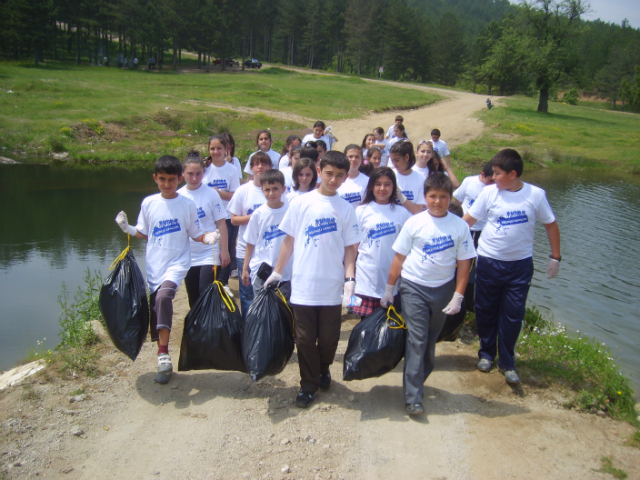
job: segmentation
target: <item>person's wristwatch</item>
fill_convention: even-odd
[[[346,277],[345,279],[345,283],[351,281],[355,282],[357,280],[353,277]]]
[[[562,256],[561,256],[557,258],[555,257],[551,254],[550,253],[549,258],[555,260],[559,262],[561,262],[562,258]]]

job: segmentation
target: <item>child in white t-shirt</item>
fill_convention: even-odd
[[[243,176],[241,164],[239,160],[235,155],[235,141],[231,133],[225,132],[220,134],[226,142],[226,148],[225,161],[232,164],[237,170],[239,178],[239,183],[242,184],[243,182]]]
[[[218,279],[224,286],[227,293],[233,298],[233,294],[228,285],[228,281],[232,270],[237,268],[236,255],[235,248],[238,231],[237,227],[231,224],[228,208],[229,202],[240,185],[239,177],[236,168],[225,160],[228,145],[224,136],[220,135],[214,135],[209,138],[208,145],[209,155],[205,160],[206,169],[203,183],[209,187],[213,188],[220,196],[227,214],[226,225],[227,223],[228,243],[227,241],[231,263],[221,269]]]
[[[373,132],[375,138],[375,142],[372,146],[376,147],[380,149],[382,153],[381,166],[387,166],[388,162],[389,154],[389,144],[388,140],[384,138],[384,130],[380,127],[376,127]]]
[[[272,141],[271,131],[267,130],[261,130],[257,136],[256,143],[258,147],[258,150],[250,155],[243,171],[248,174],[248,181],[253,180],[253,175],[251,169],[251,163],[250,163],[252,156],[259,152],[267,154],[271,162],[271,168],[277,169],[279,165],[280,156],[278,153],[271,149]]]
[[[297,147],[292,147],[289,153],[289,157],[291,158],[290,165],[281,168],[280,170],[283,174],[285,181],[285,193],[288,193],[293,185],[293,170],[297,162],[300,160],[301,156],[302,147],[296,146]]]
[[[440,139],[441,133],[439,129],[436,128],[431,131],[432,142],[434,151],[438,153],[441,159],[450,167],[451,163],[450,154],[447,143],[443,140]]]
[[[286,196],[286,200],[290,203],[294,198],[314,190],[317,182],[317,174],[316,163],[309,158],[301,158],[296,164],[293,170],[293,184],[292,189]]]
[[[406,222],[393,246],[395,252],[381,304],[383,308],[393,301],[393,293],[397,279],[401,277],[400,290],[403,316],[407,326],[407,334],[403,386],[406,411],[411,415],[425,414],[422,403],[424,383],[434,368],[436,342],[447,316],[460,311],[469,273],[470,261],[476,255],[468,227],[464,221],[448,211],[453,188],[450,180],[441,172],[428,177],[425,183],[425,196],[428,210],[412,217]]]
[[[232,224],[239,227],[236,249],[237,260],[239,269],[243,268],[245,257],[245,251],[246,243],[244,238],[244,234],[252,214],[257,209],[267,202],[260,185],[260,179],[262,174],[271,168],[271,161],[267,154],[263,152],[257,152],[250,158],[250,166],[253,176],[253,180],[241,186],[236,192],[228,207],[231,214],[231,220]],[[254,296],[252,287],[244,285],[243,282],[239,282],[239,288],[242,318],[245,319],[249,308],[253,300]]]
[[[356,208],[362,202],[367,186],[369,178],[359,170],[362,160],[362,150],[358,145],[352,144],[347,146],[344,152],[350,163],[350,167],[347,178],[337,191],[340,196]]]
[[[386,139],[389,140],[396,136],[395,127],[398,125],[402,125],[404,122],[403,116],[399,115],[398,114],[395,118],[394,124],[389,127],[387,131]],[[408,138],[408,134],[406,134],[407,136]]]
[[[441,172],[448,176],[451,179],[454,189],[459,187],[460,183],[450,167],[446,163],[442,161],[438,153],[434,151],[432,142],[421,140],[416,151],[416,165],[414,165],[413,170],[421,174],[425,180],[431,174],[437,172]]]
[[[333,362],[340,335],[342,301],[341,291],[346,298],[354,295],[356,246],[361,241],[361,234],[353,207],[338,195],[337,191],[347,175],[350,165],[345,155],[337,151],[328,151],[320,162],[319,174],[323,179],[318,189],[294,199],[280,224],[280,229],[287,234],[282,246],[280,256],[272,274],[265,282],[265,286],[282,280],[285,267],[293,254],[292,288],[291,301],[295,319],[296,341],[301,379],[301,389],[296,399],[296,405],[304,409],[313,402],[318,388],[325,390],[330,389],[331,379],[329,368]]]
[[[390,156],[397,179],[398,189],[397,195],[399,203],[413,214],[419,213],[423,211],[425,207],[424,186],[424,181],[423,177],[412,169],[416,161],[413,146],[410,142],[400,142],[393,145],[390,152]]]
[[[272,267],[276,265],[282,244],[286,235],[279,227],[289,205],[281,200],[284,193],[284,177],[282,173],[272,169],[263,173],[260,179],[261,188],[267,201],[252,214],[244,235],[246,246],[244,265],[242,276],[242,282],[246,287],[253,286],[254,296],[263,286],[264,281],[256,276],[261,264],[265,263]],[[291,286],[292,260],[290,260],[283,271],[280,289],[287,299],[290,299]]]
[[[518,152],[512,149],[504,149],[491,159],[495,184],[485,187],[463,218],[472,228],[478,220],[487,220],[479,240],[476,280],[475,309],[476,321],[480,343],[478,369],[483,372],[490,372],[497,354],[499,371],[503,372],[508,383],[516,384],[520,381],[515,369],[515,348],[525,314],[527,296],[533,274],[533,255],[535,222],[539,219],[544,225],[551,248],[550,260],[547,269],[548,279],[557,276],[561,259],[559,228],[544,191],[540,188],[522,181],[523,162]]]
[[[395,144],[399,142],[406,142],[410,141],[402,124],[398,124],[394,126],[394,136],[389,139],[389,149]]]
[[[194,305],[199,297],[215,279],[214,266],[226,267],[230,262],[228,247],[228,237],[226,225],[226,212],[219,194],[213,189],[208,187],[202,183],[205,167],[198,151],[192,150],[183,162],[183,176],[187,185],[178,190],[178,194],[182,195],[192,200],[196,204],[198,220],[202,229],[208,231],[218,230],[221,238],[219,244],[214,245],[214,249],[200,242],[190,240],[191,266],[185,278],[185,282],[190,308]]]
[[[332,150],[332,144],[338,142],[338,139],[333,136],[327,135],[326,136],[325,131],[326,127],[324,121],[316,121],[313,127],[313,133],[310,133],[304,136],[302,140],[302,145],[306,145],[308,142],[322,140],[325,144],[327,152],[328,151]]]
[[[292,148],[301,146],[302,142],[299,136],[295,135],[290,135],[287,139],[284,147],[281,153],[281,157],[279,161],[278,168],[281,172],[284,167],[293,167],[290,161],[290,157],[289,155]]]
[[[177,193],[177,188],[182,179],[182,166],[179,160],[172,156],[162,156],[155,163],[153,178],[162,193],[147,197],[143,200],[136,227],[129,225],[125,212],[121,211],[116,218],[116,222],[125,233],[147,241],[146,254],[146,273],[150,294],[150,332],[152,341],[158,341],[158,373],[165,376],[166,381],[173,368],[168,348],[173,314],[173,299],[179,285],[185,277],[190,267],[190,239],[212,245],[220,239],[218,232],[206,233],[201,230],[195,203],[188,198]]]
[[[353,313],[365,317],[380,307],[380,300],[384,294],[388,274],[394,254],[392,248],[393,244],[405,223],[411,216],[408,210],[397,204],[396,193],[397,189],[396,176],[389,167],[381,167],[374,170],[369,180],[362,204],[356,208],[356,214],[363,237],[358,247],[358,254],[356,262],[356,288],[354,293],[364,301],[360,306],[353,307]],[[394,295],[398,292],[396,288]]]
[[[493,167],[489,161],[484,165],[480,175],[466,177],[458,188],[453,193],[454,199],[452,203],[462,205],[463,213],[467,214],[480,194],[486,186],[493,184]],[[474,244],[477,248],[480,234],[486,223],[485,219],[477,222],[470,228],[474,239]]]

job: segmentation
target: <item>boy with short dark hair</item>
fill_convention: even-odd
[[[361,240],[361,234],[354,208],[336,193],[346,178],[351,163],[342,152],[331,150],[323,156],[318,171],[322,181],[318,189],[294,199],[280,224],[280,229],[286,234],[277,263],[265,286],[282,280],[285,268],[293,253],[292,288],[291,300],[295,321],[296,341],[301,379],[301,389],[296,398],[296,405],[304,409],[313,402],[318,389],[330,389],[331,379],[329,368],[333,362],[340,335],[342,301],[341,291],[345,297],[353,297],[355,286],[355,270],[356,246]]]
[[[189,238],[211,245],[220,239],[218,232],[206,233],[201,230],[195,203],[186,197],[177,193],[177,189],[182,180],[182,163],[174,156],[163,156],[156,160],[153,177],[161,192],[147,197],[143,200],[136,227],[129,225],[125,212],[121,211],[116,218],[116,222],[124,232],[141,239],[148,240],[146,251],[146,273],[150,294],[150,332],[152,341],[158,341],[158,374],[164,375],[161,379],[168,381],[168,376],[172,371],[172,364],[168,349],[173,313],[173,299],[178,287],[185,277],[191,265]]]
[[[436,172],[426,179],[424,186],[427,210],[408,218],[392,248],[396,252],[389,274],[384,294],[380,302],[383,307],[393,303],[393,293],[397,280],[402,277],[399,290],[401,294],[403,315],[407,326],[407,333],[403,383],[406,410],[409,415],[420,415],[425,413],[422,403],[424,383],[434,368],[436,342],[448,315],[453,315],[460,311],[469,273],[470,260],[476,255],[468,227],[463,220],[448,211],[453,189],[451,181],[443,172]]]
[[[431,135],[432,139],[431,142],[433,146],[434,151],[438,153],[442,160],[446,162],[447,166],[451,167],[450,151],[449,151],[447,143],[445,141],[440,139],[441,133],[439,129],[436,128],[431,131]]]
[[[286,234],[279,228],[289,205],[281,200],[285,190],[285,180],[283,172],[271,169],[264,172],[260,178],[261,188],[267,202],[253,212],[244,235],[246,246],[242,281],[246,287],[252,285],[255,295],[263,286],[264,281],[256,276],[261,263],[265,263],[272,267],[275,266]],[[291,276],[292,264],[290,260],[284,269],[280,288],[285,297],[289,300],[291,289]]]
[[[266,202],[261,186],[260,181],[262,174],[272,168],[271,158],[264,152],[258,151],[250,157],[249,163],[253,178],[252,180],[240,186],[236,191],[228,206],[228,210],[231,214],[231,223],[236,226],[239,226],[238,237],[236,248],[236,254],[239,270],[244,264],[246,243],[244,238],[244,234],[252,214],[256,210]],[[246,320],[246,315],[254,297],[253,287],[245,285],[242,281],[239,281],[239,288],[242,318]]]
[[[533,254],[535,221],[540,220],[545,227],[551,249],[550,260],[547,269],[548,278],[554,278],[559,271],[560,253],[560,231],[543,189],[522,181],[523,162],[518,152],[512,149],[504,149],[493,157],[491,162],[495,184],[484,188],[463,219],[472,227],[478,220],[487,220],[479,241],[476,280],[475,314],[480,343],[478,369],[483,372],[489,372],[498,353],[498,366],[508,383],[516,384],[520,381],[515,369],[515,348],[525,314],[527,296],[533,274]]]

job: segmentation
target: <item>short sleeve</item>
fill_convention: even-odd
[[[489,196],[492,191],[488,188],[484,188],[471,207],[468,212],[470,216],[477,220],[486,220],[488,215],[488,210],[487,205],[489,201]]]
[[[239,176],[234,174],[239,172],[235,171],[231,176],[229,183],[229,192],[235,192],[240,186]]]
[[[410,251],[412,247],[411,228],[411,224],[406,224],[401,230],[392,247],[393,250],[400,255],[407,256]]]
[[[209,201],[213,215],[214,221],[218,221],[222,219],[226,219],[226,215],[227,213],[223,203],[218,193],[215,189],[207,189],[208,193],[210,197]]]
[[[256,210],[250,219],[243,237],[245,242],[249,244],[256,245],[258,241],[260,233],[260,212]]]
[[[362,231],[360,227],[358,219],[356,215],[355,210],[349,203],[346,207],[346,212],[345,221],[343,227],[343,237],[345,246],[353,245],[361,242],[362,236]]]
[[[541,223],[545,224],[549,224],[555,222],[556,218],[551,208],[546,196],[546,192],[542,191],[540,201],[537,206],[536,211],[536,217]]]
[[[299,213],[300,203],[301,202],[297,201],[290,204],[290,206],[287,210],[280,224],[279,229],[288,235],[295,238],[296,236],[296,228],[299,222]]]
[[[229,202],[227,209],[231,214],[240,216],[242,213],[242,205],[245,197],[246,187],[244,189],[237,191]]]
[[[141,233],[148,236],[149,225],[148,220],[148,203],[146,200],[142,203],[137,222],[136,229]]]
[[[443,141],[444,145],[444,151],[442,155],[442,157],[447,156],[445,155],[450,155],[450,150],[449,152],[448,146],[445,141],[444,143]]]
[[[236,168],[238,175],[239,182],[243,178],[242,171],[242,167],[238,158],[234,156],[233,159],[233,164]]]
[[[462,183],[453,193],[453,197],[457,200],[461,202],[464,202],[466,195],[466,188],[468,183],[465,178]]]
[[[467,260],[476,257],[476,251],[474,245],[473,239],[471,235],[471,232],[466,223],[461,227],[461,234],[459,235],[459,239],[457,251],[457,260]]]

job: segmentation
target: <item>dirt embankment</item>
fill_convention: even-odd
[[[174,373],[168,385],[155,384],[156,347],[148,342],[134,364],[114,349],[103,357],[103,374],[97,378],[45,381],[36,375],[30,388],[15,387],[0,394],[1,458],[8,478],[95,479],[189,479],[386,479],[390,478],[463,479],[601,479],[600,456],[608,456],[632,478],[640,478],[639,450],[622,445],[634,430],[627,424],[563,409],[564,395],[553,388],[539,388],[535,379],[526,379],[521,390],[511,390],[499,373],[482,374],[475,369],[475,349],[460,342],[439,344],[436,370],[425,384],[425,417],[416,420],[406,417],[402,393],[402,365],[382,378],[356,382],[341,382],[343,354],[354,320],[344,321],[336,360],[331,370],[334,381],[330,392],[319,394],[316,402],[308,412],[292,405],[299,379],[296,354],[282,374],[254,383],[243,373],[209,371]],[[175,324],[170,350],[177,365],[183,318],[188,309],[185,291],[181,289],[175,303]],[[82,387],[85,396],[70,404],[71,394]]]

